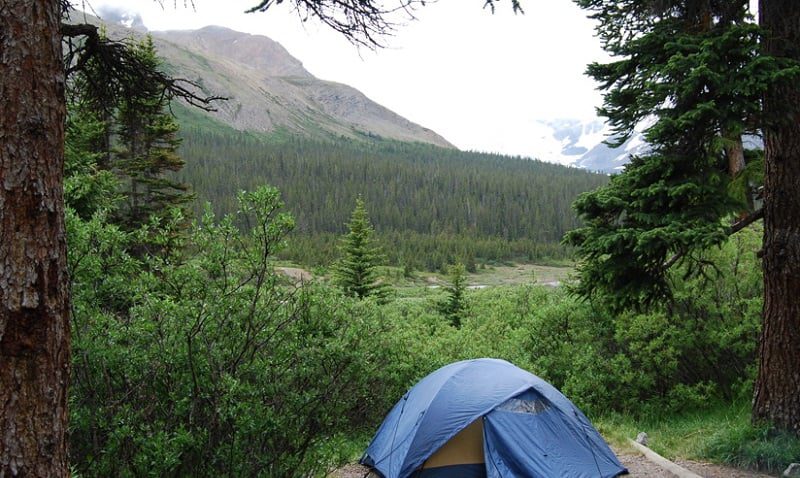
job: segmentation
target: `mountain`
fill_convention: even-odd
[[[571,252],[559,243],[565,232],[581,224],[570,206],[577,195],[607,183],[607,176],[524,158],[457,150],[441,137],[389,111],[348,86],[316,79],[278,43],[262,36],[244,34],[220,27],[208,27],[194,31],[153,32],[152,36],[170,74],[197,82],[206,94],[230,96],[232,100],[218,104],[219,111],[210,115],[179,103],[172,106],[181,123],[181,156],[187,163],[174,179],[189,185],[197,195],[196,212],[203,213],[206,200],[218,215],[237,212],[236,194],[242,190],[253,190],[267,184],[277,187],[297,226],[285,258],[306,265],[329,265],[337,256],[338,238],[351,213],[356,196],[365,199],[378,237],[391,263],[437,271],[458,260],[474,265],[476,257],[486,261],[565,259]],[[105,27],[110,38],[141,37],[142,33],[115,24]],[[116,15],[128,24],[139,25],[135,16]]]
[[[649,148],[642,133],[636,132],[618,148],[611,148],[603,142],[612,136],[611,128],[601,120],[582,121],[577,119],[561,119],[552,121],[537,121],[532,128],[533,134],[533,151],[532,156],[538,159],[597,172],[612,173],[620,173],[633,155],[645,154]],[[742,138],[746,149],[763,149],[763,141],[759,136],[746,135]]]
[[[193,81],[201,87],[203,94],[230,98],[215,105],[217,110],[207,115],[238,130],[290,135],[297,134],[311,138],[385,139],[424,143],[447,148],[455,148],[448,141],[433,131],[412,122],[371,100],[355,88],[339,83],[318,79],[305,69],[301,61],[294,57],[280,44],[265,36],[248,34],[217,26],[210,26],[195,30],[148,32],[153,36],[159,55],[163,57],[170,74]],[[644,151],[646,147],[641,135],[636,135],[619,148],[612,149],[603,143],[610,131],[601,120],[559,119],[520,124],[520,134],[524,135],[527,155],[540,160],[606,173],[620,172],[628,160],[629,155]],[[141,37],[148,31],[139,16],[120,9],[107,8],[101,10],[109,37],[116,39]],[[77,21],[102,22],[94,16],[79,14]],[[185,110],[177,109],[178,116],[185,116]]]
[[[619,173],[627,163],[631,154],[642,154],[648,149],[642,135],[637,133],[618,148],[611,148],[603,142],[611,135],[611,128],[601,120],[584,121],[576,119],[561,119],[549,121],[537,121],[531,129],[534,137],[532,156],[542,160],[605,173]]]
[[[316,78],[280,44],[265,36],[243,33],[217,26],[210,26],[198,30],[151,32],[159,55],[164,59],[169,73],[174,76],[190,80],[199,85],[203,94],[229,98],[216,105],[217,111],[208,114],[236,129],[260,132],[298,134],[311,137],[382,138],[410,142],[419,142],[449,148],[454,146],[436,133],[410,121],[373,101],[356,89],[346,85]],[[74,20],[105,24],[108,37],[114,39],[141,38],[146,30],[138,17],[115,10],[104,12],[104,21],[83,13],[73,15]]]

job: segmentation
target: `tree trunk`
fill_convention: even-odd
[[[765,97],[764,107],[767,117],[776,119],[775,124],[765,125],[764,248],[763,252],[764,292],[763,328],[759,346],[759,368],[753,406],[753,420],[770,422],[776,426],[800,434],[800,81],[796,79],[771,89]],[[766,55],[800,60],[800,7],[795,0],[759,0],[760,23],[768,32],[768,38],[763,45]]]
[[[69,335],[69,304],[62,181],[65,119],[64,77],[61,55],[60,0],[1,0],[0,5],[0,477],[68,477],[66,434],[70,344]]]
[[[722,136],[731,143],[725,147],[725,151],[728,161],[728,172],[732,180],[733,178],[734,180],[745,167],[744,149],[741,135],[733,132],[723,131]]]

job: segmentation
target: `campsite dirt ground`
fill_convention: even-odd
[[[706,463],[692,461],[676,460],[675,463],[705,478],[769,478],[769,475]],[[675,475],[653,463],[642,455],[638,454],[618,454],[617,455],[622,463],[629,471],[631,477],[674,478]]]
[[[771,476],[762,474],[741,470],[705,463],[679,460],[675,462],[683,467],[692,471],[697,474],[706,478],[767,478]],[[673,474],[663,469],[640,454],[617,454],[619,459],[630,472],[629,478],[674,478]],[[329,478],[363,478],[367,472],[366,468],[358,465],[352,464],[335,471]]]

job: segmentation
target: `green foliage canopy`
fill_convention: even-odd
[[[74,296],[71,408],[72,460],[81,476],[254,476],[293,477],[319,473],[344,458],[333,444],[364,412],[360,409],[369,393],[369,381],[378,363],[366,342],[377,335],[381,327],[371,303],[348,300],[334,289],[322,286],[295,287],[272,269],[271,256],[294,223],[282,210],[277,190],[266,188],[242,195],[242,214],[247,214],[253,226],[249,235],[236,229],[232,216],[218,220],[208,213],[192,230],[184,247],[165,255],[132,256],[128,251],[135,242],[134,233],[123,231],[98,213],[87,221],[70,212],[68,219],[71,279]],[[176,224],[164,224],[147,234],[168,238]]]
[[[175,207],[183,207],[194,198],[188,191],[189,187],[169,177],[166,173],[179,171],[185,164],[177,152],[180,142],[178,135],[179,126],[175,118],[168,110],[169,100],[163,93],[161,85],[157,83],[139,84],[139,95],[122,98],[116,108],[116,141],[113,150],[114,156],[113,167],[120,172],[123,180],[125,202],[119,213],[119,220],[129,228],[133,229],[149,221],[152,216],[163,217],[168,209]],[[134,53],[148,69],[159,70],[162,66],[151,37],[147,37],[135,46]]]
[[[616,143],[624,141],[638,125],[649,124],[644,134],[652,150],[631,160],[624,172],[596,191],[581,195],[574,206],[586,225],[565,235],[565,242],[575,246],[582,261],[577,292],[585,297],[600,296],[617,310],[648,306],[670,295],[667,270],[676,262],[686,262],[689,273],[701,272],[704,266],[700,252],[725,241],[732,227],[725,222],[749,212],[748,193],[735,192],[735,180],[741,170],[729,167],[743,134],[756,134],[763,123],[760,100],[767,88],[786,73],[781,62],[758,53],[761,32],[747,13],[747,2],[683,1],[654,2],[591,0],[580,0],[576,3],[593,12],[593,17],[599,21],[598,32],[605,49],[619,59],[608,64],[591,64],[587,71],[607,91],[600,113],[608,117],[618,136]],[[758,155],[746,155],[753,161]]]

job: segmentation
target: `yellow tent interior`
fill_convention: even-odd
[[[453,437],[423,463],[422,469],[426,469],[447,466],[467,464],[479,464],[485,462],[484,456],[483,437],[483,419],[479,418]]]

